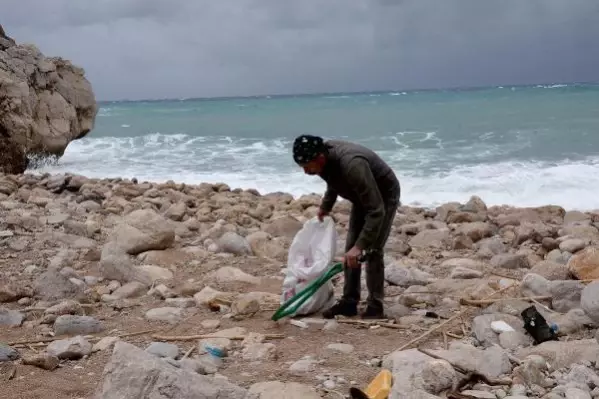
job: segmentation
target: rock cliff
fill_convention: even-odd
[[[62,156],[68,144],[72,141],[83,137],[93,128],[98,108],[90,82],[84,77],[84,70],[59,57],[46,57],[32,44],[18,44],[6,34],[0,25],[0,155],[0,172],[16,174],[24,172],[28,165],[28,158],[42,156]]]

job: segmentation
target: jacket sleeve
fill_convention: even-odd
[[[354,191],[365,214],[365,221],[364,226],[358,237],[355,245],[359,248],[363,250],[369,249],[376,241],[380,232],[385,215],[385,209],[384,202],[368,163],[364,158],[356,157],[348,163],[346,171],[346,177],[347,181]]]
[[[323,198],[321,204],[320,208],[328,213],[331,212],[331,211],[333,207],[336,202],[338,194],[337,193],[333,188],[328,185],[327,184],[327,188]]]

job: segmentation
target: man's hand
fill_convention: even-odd
[[[360,266],[358,259],[362,254],[362,250],[356,246],[353,246],[345,255],[345,263],[348,267],[353,268],[361,267]]]
[[[329,215],[329,212],[326,211],[322,209],[319,209],[317,216],[320,222],[323,222],[324,217],[325,217]]]

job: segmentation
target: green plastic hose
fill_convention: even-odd
[[[328,281],[336,275],[343,271],[343,263],[340,262],[333,265],[328,271],[312,282],[302,290],[288,300],[282,305],[278,309],[274,314],[271,319],[275,321],[292,314],[296,312],[298,308],[312,296]]]

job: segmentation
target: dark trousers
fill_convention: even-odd
[[[385,205],[385,217],[379,235],[372,247],[365,250],[370,250],[366,262],[366,281],[368,292],[367,305],[376,308],[383,309],[384,291],[384,247],[387,241],[392,227],[399,201],[393,201]],[[361,267],[354,268],[344,267],[344,274],[345,280],[342,301],[356,304],[360,301],[361,283]],[[355,244],[365,222],[365,215],[362,209],[358,206],[354,205],[352,208],[349,223],[349,227],[346,242],[346,251],[352,248]]]

